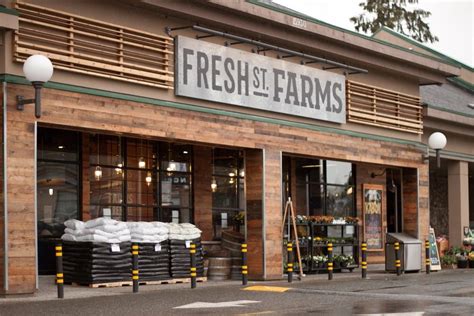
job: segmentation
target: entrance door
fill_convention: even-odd
[[[387,231],[390,233],[398,233],[403,231],[402,211],[401,186],[401,169],[387,169],[386,178],[387,197],[386,201],[387,205]]]

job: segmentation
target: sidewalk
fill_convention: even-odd
[[[105,288],[91,288],[87,286],[64,285],[64,299],[71,299],[86,298],[102,296],[110,296],[128,294],[132,293],[132,287],[128,286]],[[0,304],[15,302],[30,302],[39,301],[58,300],[54,276],[39,276],[39,288],[35,294],[30,296],[10,297],[0,298]],[[336,283],[339,281],[361,280],[361,273],[360,269],[355,269],[352,273],[348,272],[334,273],[334,277],[332,281],[327,280],[327,274],[317,274],[305,275],[300,282],[296,273],[294,276],[294,285],[302,285],[306,283],[315,282],[323,284],[327,282]],[[140,292],[157,292],[180,289],[190,289],[190,283],[181,283],[178,284],[142,285],[139,289]],[[197,283],[197,292],[200,288],[223,287],[242,287],[241,281],[231,280],[225,281],[209,281]],[[368,272],[368,279],[373,280],[396,277],[393,273],[386,273],[384,270],[385,266],[383,265],[370,265]],[[247,285],[272,285],[289,286],[285,278],[279,281],[249,281]],[[406,274],[406,277],[424,274],[423,272],[412,274]]]

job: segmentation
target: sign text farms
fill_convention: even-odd
[[[345,94],[345,76],[247,52],[185,37],[177,36],[175,44],[176,50],[175,71],[177,75],[175,85],[177,95],[219,102],[287,114],[340,123],[346,123]]]

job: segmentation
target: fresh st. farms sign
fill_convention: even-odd
[[[185,37],[179,35],[175,40],[176,55],[175,64],[176,77],[175,82],[176,95],[208,100],[281,113],[341,123],[346,123],[345,96],[345,77],[340,75],[284,61]]]

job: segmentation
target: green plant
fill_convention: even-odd
[[[240,212],[236,214],[232,217],[233,222],[236,224],[241,225],[243,224],[245,219],[245,215],[244,212]]]
[[[441,256],[441,261],[442,265],[451,265],[456,264],[456,259],[455,255],[446,253],[442,258]]]
[[[461,254],[462,252],[462,248],[458,246],[453,246],[445,253],[448,255],[454,255],[454,256],[458,254]]]

